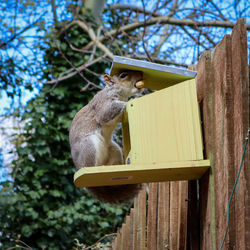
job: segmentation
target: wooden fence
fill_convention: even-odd
[[[227,211],[228,202],[236,177],[239,168],[242,155],[245,137],[249,126],[249,83],[247,55],[247,41],[245,23],[245,19],[239,19],[231,35],[226,35],[213,51],[204,52],[196,68],[197,72],[196,82],[201,113],[204,141],[204,158],[211,159],[211,170],[198,181],[190,181],[155,183],[150,183],[146,193],[146,185],[134,201],[134,205],[118,233],[112,244],[112,249],[130,250],[157,249],[203,249],[207,250],[214,249],[219,249],[226,229]],[[230,217],[227,235],[222,249],[250,249],[250,180],[249,149],[248,145],[243,167],[240,176],[237,188],[230,206]]]

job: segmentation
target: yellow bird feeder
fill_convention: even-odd
[[[138,87],[143,87],[153,90],[158,90],[153,93],[139,98],[134,99],[128,102],[123,118],[122,124],[123,128],[123,147],[124,155],[127,164],[121,165],[89,167],[78,170],[74,176],[74,182],[77,187],[103,186],[129,184],[168,181],[187,180],[198,179],[207,171],[210,166],[210,160],[203,160],[203,147],[201,125],[196,89],[195,78],[196,72],[143,61],[120,57],[115,57],[111,71],[111,76],[122,70],[135,70],[142,71],[144,80]]]

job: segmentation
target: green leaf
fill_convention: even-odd
[[[24,237],[28,237],[32,235],[32,231],[30,226],[26,225],[23,225],[21,228],[21,232]]]
[[[63,193],[57,190],[51,190],[49,191],[50,195],[52,195],[54,197],[58,197],[63,196]]]

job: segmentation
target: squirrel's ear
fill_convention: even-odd
[[[106,74],[105,73],[104,78],[105,82],[109,85],[111,86],[111,85],[115,84],[115,83],[113,79],[110,75]]]

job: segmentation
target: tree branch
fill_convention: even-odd
[[[117,233],[110,233],[112,234],[107,234],[100,238],[97,242],[90,246],[86,248],[83,249],[85,250],[94,249],[98,244],[99,243],[103,240],[108,237],[113,237],[117,236]]]
[[[92,28],[85,24],[83,21],[79,20],[73,20],[72,22],[67,25],[58,33],[57,37],[59,37],[67,30],[74,25],[77,25],[85,31],[86,31],[91,39],[93,44],[97,44],[95,45],[100,49],[112,60],[113,60],[114,56],[112,52],[104,45],[98,40],[100,39],[96,39],[96,36]]]
[[[44,16],[47,11],[46,11],[42,13],[43,14],[39,16],[39,18],[32,23],[27,26],[19,32],[14,34],[8,41],[4,42],[1,42],[0,40],[0,49],[5,46],[9,43],[13,41],[16,38],[32,27],[34,25]]]
[[[204,32],[200,29],[196,27],[192,27],[192,29],[198,32],[202,35],[214,46],[217,44],[209,37],[207,33]]]
[[[63,81],[69,79],[74,76],[79,72],[80,72],[85,69],[96,63],[100,61],[104,58],[105,58],[105,54],[104,56],[101,56],[92,61],[80,66],[76,68],[74,72],[68,74],[68,75],[61,77],[58,78],[53,80],[48,81],[44,84],[56,84],[61,81]]]
[[[229,21],[221,12],[217,6],[210,0],[207,2],[210,2],[216,10],[217,12],[218,10],[218,14],[215,13],[215,12],[207,10],[203,10],[199,8],[186,8],[178,9],[178,11],[175,11],[177,12],[175,13],[189,10],[192,11],[198,11],[201,13],[206,13],[214,15],[221,18],[221,19],[225,21]],[[127,4],[112,4],[114,5],[109,5],[105,7],[105,9],[116,10],[116,9],[125,10],[131,10],[135,12],[143,14],[144,13],[143,8],[138,7]],[[152,12],[152,11],[145,10],[145,13],[150,16],[153,17],[157,17],[162,16],[162,14],[155,12],[160,9],[158,7],[157,9]],[[162,7],[163,6],[159,7],[162,8]],[[178,5],[180,5],[179,3]],[[171,9],[170,10],[171,12]]]
[[[191,34],[185,27],[181,27],[182,30],[194,41],[195,41],[195,42],[199,47],[199,45],[203,47],[205,50],[209,50],[205,45],[200,43],[199,40],[200,39],[198,39]]]
[[[219,15],[224,21],[228,21],[228,19],[224,17],[224,16],[216,4],[211,0],[207,1],[212,4],[212,5],[216,10],[219,14]]]
[[[165,43],[169,36],[168,32],[169,28],[169,24],[165,24],[167,25],[164,25],[163,35],[161,36],[159,41],[157,45],[154,50],[154,56],[156,56],[157,57],[160,52],[161,49],[164,43]],[[177,3],[177,0],[175,0],[168,16],[171,17],[177,12],[177,8],[179,7]]]
[[[125,25],[116,30],[113,30],[109,32],[105,33],[105,35],[101,36],[98,38],[98,42],[102,42],[111,36],[116,35],[122,34],[124,32],[130,32],[136,29],[140,28],[144,26],[149,26],[157,24],[167,24],[180,26],[199,27],[214,27],[233,28],[236,24],[228,21],[197,21],[186,19],[179,19],[173,18],[166,16],[158,16],[160,17],[156,17],[148,19],[147,19],[146,23],[142,22],[137,22],[130,24]],[[92,41],[82,49],[88,49],[92,46],[93,46],[94,42]],[[250,30],[250,24],[246,24],[247,31],[248,30]]]
[[[113,5],[108,5],[104,7],[104,10],[113,10],[117,9],[124,10],[131,10],[135,12],[142,13],[144,13],[144,10],[142,8],[135,6],[134,6],[127,4],[111,4]],[[145,10],[145,14],[148,15],[155,17],[160,16],[160,14],[153,12]]]
[[[144,23],[143,28],[142,41],[143,47],[148,59],[152,62],[151,56],[150,55],[147,49],[146,42],[145,42],[146,26],[146,16],[145,5],[144,0],[141,0],[143,6],[144,16]]]
[[[174,65],[187,68],[189,66],[186,64],[180,63],[174,62],[176,61],[171,61],[163,59],[158,58],[156,57],[152,57],[151,55],[152,62],[163,64],[170,65]],[[138,54],[134,55],[129,56],[128,54],[128,57],[135,59],[141,59],[139,60],[146,59],[147,59],[147,56],[143,55],[136,55]]]
[[[51,3],[53,15],[54,24],[57,28],[58,23],[57,16],[56,7],[55,0],[51,0]]]

